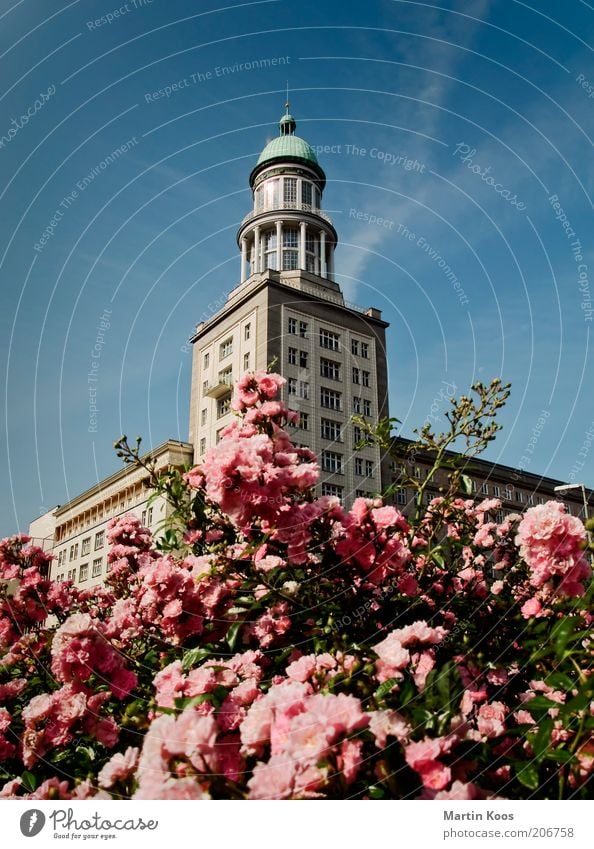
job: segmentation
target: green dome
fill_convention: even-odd
[[[289,111],[289,105],[287,101],[285,114],[279,121],[279,135],[268,143],[262,151],[250,175],[250,185],[253,189],[255,177],[270,163],[284,160],[290,162],[301,162],[310,166],[318,176],[319,189],[323,191],[325,184],[325,177],[323,169],[319,165],[316,154],[308,142],[295,135],[296,123]]]
[[[269,160],[288,157],[301,159],[318,166],[318,161],[315,153],[311,146],[303,139],[292,134],[288,135],[281,135],[275,138],[267,144],[258,158],[257,166]]]

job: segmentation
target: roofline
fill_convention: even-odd
[[[131,469],[131,465],[127,464],[110,475],[97,483],[63,505],[58,505],[55,510],[56,518],[63,515],[64,513],[94,494],[97,494],[111,484],[125,477]],[[170,447],[177,447],[186,448],[193,452],[194,448],[192,444],[176,440],[170,439],[161,443],[155,448],[150,450],[140,457],[141,460],[147,460],[152,456],[158,456],[163,453]]]
[[[552,478],[533,472],[502,464],[495,461],[491,461],[478,456],[466,458],[469,465],[476,464],[480,466],[487,467],[492,470],[500,470],[502,474],[507,474],[515,476],[510,482],[522,482],[526,484],[530,482],[544,484],[553,488],[554,486],[567,484],[568,482]],[[415,445],[415,440],[400,436],[392,436],[392,443],[399,443],[407,445]],[[589,488],[584,484],[588,503],[594,494],[594,489]],[[449,450],[445,452],[448,457],[460,457],[464,456],[461,452],[451,451]],[[428,452],[420,452],[422,456],[430,456]],[[581,495],[576,497],[581,500]]]
[[[385,320],[368,315],[364,312],[360,312],[349,307],[326,300],[299,289],[294,289],[283,284],[281,280],[276,280],[269,276],[265,276],[251,288],[246,288],[246,293],[238,298],[228,309],[234,309],[261,290],[267,283],[285,290],[290,288],[292,293],[301,295],[308,300],[332,305],[332,307],[343,310],[384,328],[391,326]],[[202,336],[207,329],[209,330],[226,316],[227,303],[220,311],[201,323],[202,327],[189,338],[189,343],[194,344]]]

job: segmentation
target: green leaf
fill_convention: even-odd
[[[551,734],[553,726],[553,722],[552,718],[547,716],[539,723],[538,733],[529,735],[530,741],[536,758],[540,761],[545,754],[549,747],[550,743]]]
[[[208,657],[212,654],[211,650],[203,647],[196,647],[198,648],[191,649],[184,653],[181,664],[184,671],[187,671]]]
[[[438,551],[436,550],[432,552],[432,558],[440,568],[444,568],[445,565],[445,561],[443,555]]]
[[[575,687],[575,681],[567,674],[560,672],[555,672],[545,678],[546,683],[550,686],[557,689],[561,689],[565,691],[569,691]]]
[[[558,763],[565,764],[576,760],[574,755],[566,749],[559,748],[550,750],[544,755],[547,760],[552,760]]]
[[[547,711],[551,708],[559,708],[560,704],[542,695],[538,695],[524,704],[524,708],[531,712],[536,712]]]
[[[226,635],[225,639],[230,649],[234,650],[241,629],[244,623],[243,620],[239,620],[232,623]]]
[[[25,770],[21,775],[21,780],[25,789],[29,792],[33,792],[37,787],[37,779],[35,775],[29,771]]]
[[[381,684],[377,689],[374,694],[376,699],[382,700],[390,693],[394,686],[398,683],[398,679],[394,678],[390,678]]]
[[[371,799],[383,799],[385,796],[385,792],[383,788],[379,786],[375,785],[371,785],[368,792]]]
[[[462,474],[460,478],[460,482],[462,491],[465,495],[471,495],[473,491],[473,483],[471,478],[467,474]]]
[[[515,763],[516,775],[521,784],[531,790],[536,790],[539,786],[539,770],[537,765],[533,763]]]

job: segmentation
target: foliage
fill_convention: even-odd
[[[498,523],[491,520],[500,502],[458,498],[460,478],[450,467],[454,482],[422,512],[422,492],[412,523],[381,499],[357,499],[348,512],[333,498],[315,498],[319,469],[312,452],[293,446],[287,429],[297,417],[276,398],[283,379],[258,371],[242,377],[233,406],[238,415],[200,465],[184,473],[157,470],[124,437],[116,444],[122,458],[145,468],[149,485],[173,504],[173,524],[157,543],[132,514],[109,521],[110,569],[105,586],[85,590],[47,579],[49,557],[20,536],[0,542],[0,755],[4,798],[363,798],[380,799],[589,798],[594,758],[594,679],[591,674],[591,576],[585,527],[554,501]],[[451,432],[437,436],[423,427],[419,439],[435,459],[435,473],[449,461],[445,452],[462,435],[472,455],[496,434],[494,416],[509,389],[497,383],[475,387],[479,400],[455,400],[450,416]]]

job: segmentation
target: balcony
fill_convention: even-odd
[[[302,211],[320,217],[332,226],[333,226],[332,218],[323,211],[311,204],[301,203],[296,201],[292,202],[288,201],[278,202],[278,203],[269,204],[257,210],[253,210],[244,217],[239,228],[240,229],[251,220],[261,215],[274,211]]]
[[[232,378],[231,376],[227,382],[227,378],[221,378],[217,383],[209,384],[204,394],[208,397],[213,398],[218,400],[230,392],[232,388]]]

